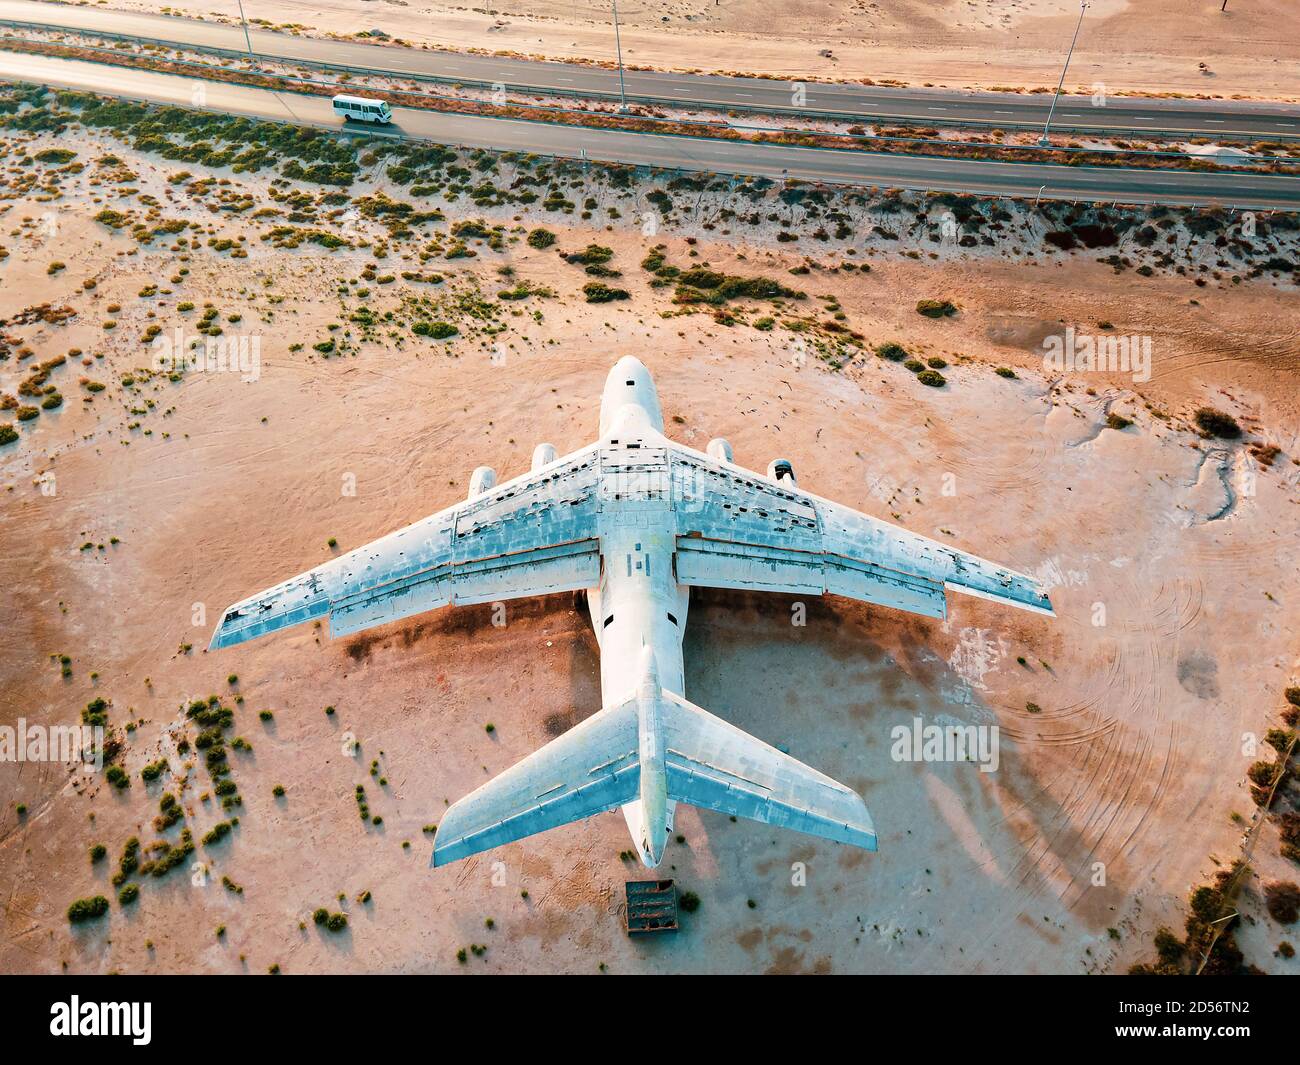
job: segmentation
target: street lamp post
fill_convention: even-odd
[[[252,48],[248,25],[241,0],[237,0],[238,4],[248,52],[253,66],[257,67],[257,60]]]
[[[621,53],[621,43],[617,7],[617,0],[612,0],[614,26],[616,38],[616,47],[618,63],[620,95],[621,102],[619,108],[620,113],[627,110],[623,63]]]
[[[1085,0],[1081,4],[1079,17],[1061,75],[1056,92],[1054,96],[1039,144],[1045,147],[1049,145],[1048,135],[1055,107],[1059,98],[1068,67],[1088,4]]]

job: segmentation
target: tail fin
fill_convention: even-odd
[[[878,843],[873,823],[864,801],[852,790],[674,694],[664,691],[662,700],[668,797],[672,800],[876,851]]]

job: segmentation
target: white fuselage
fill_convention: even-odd
[[[668,800],[657,692],[640,692],[646,648],[653,657],[653,670],[659,686],[684,698],[682,642],[688,607],[688,589],[676,582],[673,563],[678,529],[665,475],[655,469],[655,447],[662,442],[663,419],[654,384],[641,362],[626,357],[615,366],[607,380],[601,408],[602,480],[601,544],[602,564],[600,585],[587,591],[587,601],[600,650],[603,706],[619,703],[634,693],[640,696],[639,740],[642,766],[640,799],[622,807],[630,831],[647,866],[657,866],[672,828],[675,803]],[[643,454],[646,460],[644,468],[637,463]]]

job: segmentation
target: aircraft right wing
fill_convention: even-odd
[[[493,488],[235,604],[226,611],[213,634],[211,649],[223,648],[314,619],[329,617],[331,636],[339,636],[453,603],[478,603],[582,589],[599,584],[600,558],[597,521],[598,449],[593,445]]]
[[[860,512],[674,443],[670,448],[672,489],[678,515],[676,554],[677,577],[681,584],[820,595],[827,592],[937,618],[946,616],[945,588],[1046,614],[1054,614],[1049,599],[1035,579]]]

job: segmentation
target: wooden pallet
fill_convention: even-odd
[[[626,882],[625,928],[629,935],[678,930],[677,895],[674,880],[662,880]]]

